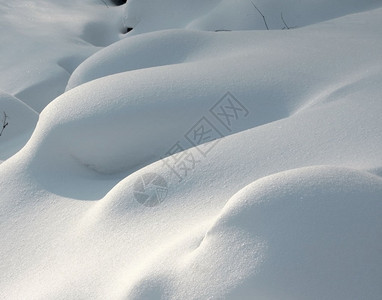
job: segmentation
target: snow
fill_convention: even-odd
[[[16,1],[0,1],[0,32],[1,36],[0,61],[1,66],[0,83],[0,89],[20,99],[39,112],[51,101],[63,92],[67,81],[72,71],[86,58],[97,51],[101,47],[105,46],[119,39],[120,31],[123,27],[122,22],[118,17],[121,13],[112,7],[107,10],[102,2],[94,0],[70,0],[68,5],[61,1],[36,0],[34,1],[18,0]]]
[[[262,17],[253,5],[254,4],[265,17],[269,28],[278,30],[285,27],[281,18],[281,12],[289,27],[301,27],[340,17],[349,14],[380,7],[380,0],[365,0],[361,2],[356,0],[339,0],[335,1],[325,0],[318,1],[312,0],[289,0],[285,1],[275,0],[239,0],[213,0],[205,1],[201,0],[185,1],[164,0],[160,1],[152,0],[131,0],[127,2],[124,20],[125,26],[134,28],[131,34],[137,34],[173,28],[182,28],[202,30],[233,30],[266,29],[265,25]]]
[[[1,127],[3,130],[1,134],[0,155],[0,161],[4,161],[23,147],[30,137],[37,122],[38,117],[38,113],[33,110],[20,100],[0,91],[0,107],[2,110],[1,123]]]
[[[254,1],[266,17],[271,30],[264,30],[263,20],[250,1],[131,0],[124,6],[106,6],[100,1],[28,1],[0,2],[1,42],[0,113],[5,112],[9,118],[0,140],[0,243],[0,298],[11,299],[380,299],[382,295],[381,247],[382,219],[382,118],[382,55],[382,7],[380,1]],[[281,11],[293,30],[282,30]],[[123,28],[134,27],[124,36]]]

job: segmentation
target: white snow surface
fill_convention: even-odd
[[[101,47],[105,46],[119,39],[120,33],[123,27],[122,22],[122,12],[118,11],[113,7],[106,9],[101,0],[72,0],[68,1],[52,0],[19,0],[11,1],[1,0],[0,5],[0,34],[1,38],[0,57],[1,72],[0,77],[0,89],[20,99],[39,112],[51,101],[63,92],[68,79],[73,70],[86,58],[97,51]]]
[[[249,0],[131,0],[118,8],[102,1],[0,0],[0,91],[0,115],[8,123],[0,137],[0,260],[0,299],[332,299],[382,299],[382,2],[374,0],[302,1],[259,0],[253,2],[264,15],[270,30],[266,30],[262,17]],[[284,31],[281,13],[288,27],[296,27]],[[125,27],[134,27],[128,34],[122,34]]]

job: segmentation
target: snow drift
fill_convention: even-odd
[[[6,111],[10,122],[0,139],[3,162],[0,166],[0,297],[8,299],[298,299],[381,299],[381,285],[382,181],[381,96],[382,64],[381,49],[382,10],[378,1],[299,2],[257,1],[273,30],[263,30],[264,23],[249,1],[129,1],[126,6],[108,8],[100,2],[88,0],[82,5],[72,0],[66,9],[56,1],[48,8],[64,18],[75,9],[78,22],[62,27],[59,50],[49,56],[45,65],[31,59],[43,55],[33,51],[29,59],[35,66],[48,68],[52,73],[35,73],[34,82],[21,80],[29,65],[11,50],[7,55],[18,63],[13,77],[5,70],[0,80],[0,87],[8,87],[0,97],[1,110]],[[31,131],[37,120],[37,113],[21,100],[42,98],[42,102],[30,102],[32,107],[42,107],[50,101],[47,96],[58,65],[67,72],[57,83],[56,99],[43,108],[32,136]],[[297,29],[281,31],[280,10],[294,21]],[[12,32],[20,23],[7,17],[8,38],[16,42],[19,38]],[[35,28],[41,28],[45,14],[33,7]],[[135,28],[123,37],[119,34],[121,25]],[[41,30],[46,42],[57,29]],[[227,32],[212,32],[219,29],[246,30]],[[73,49],[73,39],[83,46]],[[21,89],[35,92],[18,93]]]

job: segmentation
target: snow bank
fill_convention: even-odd
[[[139,299],[154,298],[159,294],[171,299],[207,299],[213,297],[235,299],[253,299],[254,295],[260,299],[312,299],[316,298],[329,299],[377,299],[380,295],[380,287],[376,283],[382,275],[381,270],[374,265],[382,242],[376,238],[380,233],[382,204],[381,200],[382,186],[381,178],[353,170],[329,167],[309,167],[280,173],[260,179],[242,189],[229,200],[206,233],[195,247],[182,253],[167,251],[155,264],[148,267],[144,276],[125,296],[130,299]]]
[[[297,75],[300,81],[305,79],[303,72],[308,73],[309,77],[317,76],[314,80],[333,82],[340,76],[348,77],[344,81],[348,82],[357,81],[360,75],[351,75],[356,69],[350,70],[353,63],[359,66],[359,73],[370,72],[374,66],[373,59],[379,59],[378,54],[379,49],[373,36],[363,32],[373,32],[374,24],[378,23],[379,14],[375,13],[367,13],[374,22],[358,24],[358,16],[353,16],[324,23],[312,27],[295,30],[266,32],[262,31],[234,32],[215,33],[185,30],[169,30],[128,37],[98,52],[85,61],[74,71],[69,80],[66,90],[70,89],[92,80],[114,74],[129,71],[148,68],[161,67],[167,68],[172,65],[203,61],[214,61],[221,60],[221,64],[233,61],[235,56],[237,66],[241,66],[243,60],[249,61],[259,72],[251,76],[278,76],[277,81],[285,80],[294,80],[291,75]],[[371,57],[363,51],[364,47],[363,43],[370,44]],[[344,53],[345,48],[346,52],[340,60],[334,53]],[[235,79],[234,75],[244,77],[233,72],[231,79]],[[352,35],[357,35],[359,39],[352,39]],[[320,67],[312,69],[312,65]],[[216,73],[211,66],[211,72]]]
[[[1,67],[0,82],[0,89],[20,99],[39,112],[51,101],[64,92],[65,87],[71,73],[82,61],[102,47],[106,46],[118,39],[123,26],[121,13],[123,8],[110,7],[109,10],[100,0],[88,0],[84,1],[74,0],[63,2],[59,0],[39,0],[33,1],[20,0],[16,1],[0,1],[0,33],[1,37],[0,60]]]
[[[1,118],[0,129],[3,129],[0,139],[0,160],[4,161],[23,147],[30,137],[37,122],[38,114],[32,109],[18,99],[0,91],[0,110]]]
[[[285,27],[281,14],[289,27],[301,27],[365,10],[380,7],[381,3],[377,0],[358,1],[354,0],[329,1],[297,0],[280,1],[276,0],[262,0],[252,1],[248,0],[238,1],[234,0],[184,1],[165,0],[161,1],[151,0],[129,0],[126,6],[124,21],[125,25],[134,29],[130,34],[137,34],[173,28],[184,28],[202,30],[237,30],[266,29],[261,13],[264,15],[267,25],[271,29],[279,30]],[[260,10],[261,14],[256,10]]]

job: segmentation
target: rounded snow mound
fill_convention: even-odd
[[[180,1],[168,0],[161,1],[151,0],[132,0],[127,2],[124,21],[126,27],[135,28],[130,34],[136,34],[172,28],[184,28],[215,31],[224,30],[265,30],[266,28],[278,30],[285,28],[300,27],[321,22],[346,15],[379,7],[381,3],[377,0],[369,0],[365,1],[349,0],[334,1],[292,0],[283,1],[273,0],[244,0],[240,1],[232,0],[216,0],[206,1],[202,0],[192,1],[184,0]]]
[[[28,140],[37,122],[38,116],[37,112],[36,112],[22,101],[4,92],[0,91],[0,133],[1,131],[0,140],[0,161],[4,161],[19,150]]]
[[[97,52],[91,56],[76,69],[70,78],[67,85],[66,91],[82,84],[98,78],[118,73],[141,69],[175,64],[189,61],[198,48],[206,44],[210,44],[209,40],[212,36],[205,33],[181,30],[170,30],[157,33],[150,33],[146,35],[140,35],[119,41]]]
[[[382,200],[382,179],[371,174],[344,168],[324,166],[315,166],[286,171],[260,179],[245,187],[231,198],[197,247],[192,251],[180,256],[168,251],[166,257],[159,259],[147,268],[144,276],[128,293],[128,299],[141,299],[149,295],[160,295],[173,299],[206,299],[212,297],[231,299],[334,299],[379,299],[380,291],[379,278],[382,278],[382,271],[375,264],[382,259],[380,250],[382,245],[380,238],[382,231]]]

